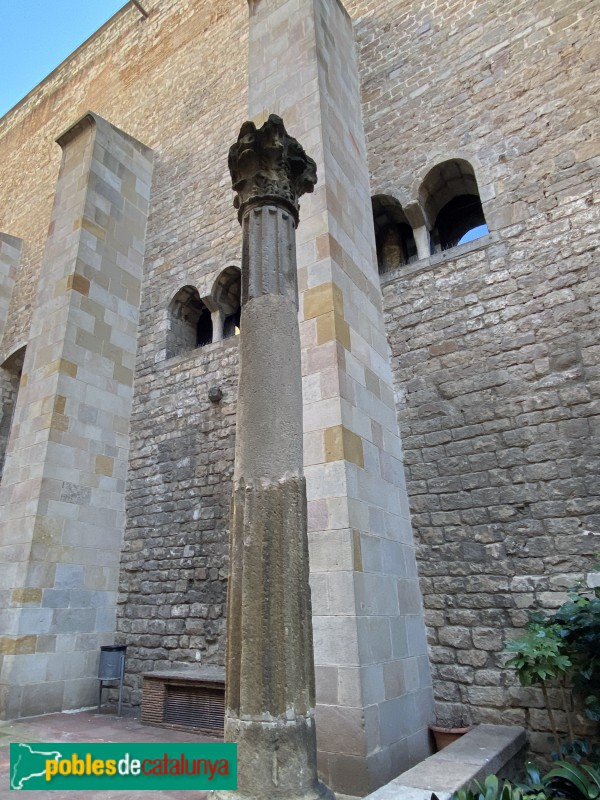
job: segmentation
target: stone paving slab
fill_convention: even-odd
[[[143,725],[137,715],[125,714],[121,718],[112,712],[81,711],[74,713],[56,713],[18,721],[0,722],[0,800],[14,800],[21,798],[32,800],[208,800],[209,792],[193,791],[144,791],[74,791],[64,792],[53,790],[22,791],[17,794],[9,789],[9,746],[11,742],[148,742],[214,743],[222,740],[174,729]],[[358,800],[360,798],[337,794],[337,800]]]
[[[117,742],[192,743],[217,742],[221,740],[188,732],[166,728],[142,725],[137,716],[125,715],[121,717],[106,711],[99,714],[95,711],[82,711],[74,713],[57,713],[11,722],[0,722],[0,800],[14,800],[20,798],[35,800],[207,800],[209,793],[200,791],[147,791],[77,791],[37,790],[16,792],[9,790],[9,746],[11,742]]]

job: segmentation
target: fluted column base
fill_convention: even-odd
[[[292,799],[333,798],[331,792],[319,783],[317,776],[315,723],[313,718],[314,696],[310,597],[306,532],[306,499],[304,477],[296,475],[275,480],[239,481],[234,491],[231,524],[229,619],[227,709],[225,723],[225,741],[238,743],[238,790],[217,797]]]

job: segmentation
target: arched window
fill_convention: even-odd
[[[433,251],[446,250],[459,244],[485,235],[489,232],[485,219],[474,170],[465,159],[452,159],[437,165],[429,171],[423,182],[419,191],[419,200],[431,233]]]
[[[383,274],[397,267],[417,259],[417,251],[413,231],[399,202],[393,198],[383,195],[376,195],[372,200],[372,205],[376,242],[379,274]]]
[[[213,339],[213,325],[210,311],[202,303],[202,306],[196,326],[196,346],[201,347],[211,343]]]
[[[241,272],[239,268],[234,266],[230,266],[222,271],[215,282],[212,293],[212,299],[220,312],[223,325],[222,338],[226,339],[239,334],[241,321]]]
[[[1,399],[0,412],[0,475],[2,474],[7,446],[14,416],[25,354],[26,347],[22,347],[9,357],[0,368],[0,395]]]
[[[210,312],[202,302],[196,288],[192,286],[185,286],[176,293],[169,306],[166,351],[166,357],[170,358],[189,351],[212,342],[212,322]]]

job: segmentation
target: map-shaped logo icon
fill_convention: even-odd
[[[11,743],[10,750],[11,759],[10,776],[10,788],[14,790],[23,790],[39,788],[45,788],[46,780],[46,761],[51,760],[57,761],[63,757],[60,751],[44,749],[44,744],[34,745],[23,743]]]

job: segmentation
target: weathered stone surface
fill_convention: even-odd
[[[297,140],[287,134],[282,119],[274,114],[270,114],[268,120],[259,128],[251,121],[245,122],[241,128],[237,143],[230,148],[228,163],[233,189],[237,192],[234,202],[241,223],[248,208],[258,205],[269,205],[282,206],[289,209],[298,223],[298,200],[301,195],[313,191],[317,180],[316,164],[305,152]]]
[[[224,665],[227,578],[228,574],[227,541],[232,486],[239,336],[196,350],[162,363],[139,378],[139,405],[132,418],[132,448],[128,486],[127,524],[122,555],[117,627],[121,640],[128,643],[125,691],[127,702],[139,703],[142,682],[141,673],[153,669],[183,668],[191,664]],[[218,385],[224,393],[221,402],[213,405],[208,396],[208,388]],[[154,418],[161,431],[159,438],[145,422]]]
[[[434,661],[434,687],[442,716],[469,708],[474,721],[501,721],[500,705],[509,706],[516,678],[503,668],[502,642],[518,634],[533,607],[556,608],[564,587],[586,572],[597,543],[598,517],[594,507],[598,491],[597,401],[598,383],[597,270],[592,265],[598,242],[590,223],[598,214],[590,187],[598,166],[590,151],[575,144],[592,119],[584,64],[592,44],[583,20],[585,2],[542,13],[540,5],[504,7],[502,24],[492,23],[492,5],[480,3],[474,28],[464,4],[444,11],[432,1],[416,12],[395,1],[390,8],[390,27],[373,27],[365,15],[356,24],[363,69],[363,101],[373,185],[411,202],[429,165],[461,152],[475,167],[487,221],[497,240],[475,240],[468,252],[457,248],[388,273],[383,286],[387,328],[393,353],[399,412],[426,609],[436,613],[429,621]],[[383,63],[394,71],[393,64],[380,56],[396,40],[400,28],[418,37],[424,61],[413,62],[397,49],[394,97],[386,96]],[[456,684],[444,667],[455,660],[460,664],[485,667],[470,686]],[[570,79],[550,54],[554,46],[584,60]],[[385,107],[416,123],[399,141],[393,116],[375,116]],[[533,40],[544,68],[517,68],[531,57]],[[522,699],[521,719],[536,728],[541,722]],[[472,628],[472,636],[450,641],[448,633],[455,625]],[[448,72],[432,68],[433,61],[453,66]],[[348,3],[352,14],[362,11],[361,2]],[[490,67],[486,77],[480,69],[485,60]],[[418,34],[424,20],[432,27]],[[461,46],[453,32],[461,29]]]
[[[317,781],[314,709],[314,672],[311,627],[311,608],[308,587],[308,549],[306,535],[306,492],[304,478],[294,477],[277,482],[262,481],[248,484],[241,480],[235,487],[232,504],[230,567],[231,575],[228,603],[228,624],[226,741],[237,741],[239,762],[249,766],[240,773],[238,794],[245,798],[305,798],[332,797],[331,793]]]
[[[239,763],[249,766],[239,771],[237,793],[223,792],[218,797],[267,798],[333,798],[333,794],[318,780],[316,760],[315,695],[307,521],[306,484],[303,474],[301,368],[296,292],[295,229],[298,196],[314,188],[317,168],[298,143],[287,135],[281,119],[272,115],[260,129],[246,122],[230,152],[229,165],[243,229],[242,289],[242,334],[237,414],[234,490],[232,499],[227,631],[225,740],[237,742]]]
[[[297,476],[276,481],[237,482],[232,501],[232,547],[230,553],[230,587],[228,599],[229,627],[227,709],[243,719],[260,720],[265,713],[285,724],[308,716],[314,707],[314,672],[312,664],[312,640],[306,638],[306,625],[297,622],[310,617],[310,595],[306,588],[308,584],[308,547],[305,534],[306,520],[305,479]]]
[[[345,443],[341,418],[332,418],[333,395],[344,410],[343,427],[383,451],[390,450],[388,423],[357,424],[357,409],[376,402],[375,383],[360,359],[386,353],[386,337],[371,331],[376,315],[359,286],[377,303],[375,269],[367,277],[356,270],[352,240],[367,242],[369,190],[398,197],[414,229],[420,260],[388,276],[384,288],[387,334],[392,348],[396,390],[393,404],[400,412],[422,587],[429,616],[430,650],[440,711],[463,710],[469,701],[462,686],[437,674],[437,665],[463,665],[494,674],[508,705],[514,687],[497,651],[438,644],[438,633],[446,626],[495,628],[503,637],[516,635],[541,593],[563,591],[549,580],[588,573],[598,547],[598,337],[597,198],[593,191],[598,173],[596,48],[598,17],[590,0],[567,0],[550,8],[541,0],[442,5],[436,0],[345,0],[354,23],[369,173],[360,194],[340,182],[339,163],[362,147],[360,137],[332,117],[328,124],[334,147],[327,155],[333,205],[325,222],[317,211],[301,247],[300,288],[303,302],[304,402],[310,426],[304,441],[313,486],[338,493],[309,499],[316,596],[323,602],[318,635],[329,669],[337,651],[350,663],[361,639],[350,615],[330,614],[329,594],[345,585],[327,571],[380,574],[389,560],[379,539],[396,536],[405,560],[406,521],[390,527],[370,493],[342,503],[349,487],[358,491],[359,459],[347,462],[357,471],[340,473],[338,461],[324,463],[324,427],[337,456]],[[197,662],[223,664],[228,512],[232,483],[238,341],[230,338],[167,360],[167,305],[179,289],[190,284],[207,297],[220,270],[240,261],[241,235],[231,213],[226,162],[228,146],[246,112],[248,4],[226,0],[146,0],[147,21],[128,5],[0,122],[0,230],[23,241],[2,344],[2,360],[27,342],[60,159],[54,138],[90,107],[157,151],[143,278],[127,490],[127,516],[119,595],[119,637],[128,643],[128,699],[139,703],[138,676],[143,670]],[[269,107],[278,113],[297,102],[302,112],[290,126],[318,161],[311,125],[332,102],[314,87],[328,87],[350,107],[336,74],[359,86],[347,64],[352,44],[324,12],[319,34],[331,55],[320,59],[320,78],[306,69],[304,39],[287,30],[293,2],[282,3],[266,33],[277,58],[293,60],[289,84]],[[459,155],[473,163],[493,236],[426,259],[427,238],[416,200],[422,178],[437,161]],[[360,758],[326,753],[322,764],[339,780],[360,778]],[[405,621],[392,617],[388,622],[394,658],[408,650]],[[39,652],[71,647],[73,633],[38,635]],[[474,719],[501,721],[502,709],[484,704],[471,707]],[[524,701],[514,696],[520,723],[536,724]],[[80,421],[94,425],[98,413],[91,403],[80,409]],[[209,387],[223,386],[223,401],[214,407],[206,398]],[[320,184],[303,205],[303,213],[329,184],[322,174]],[[371,475],[375,464],[369,446],[362,448]],[[40,562],[35,580],[54,579]],[[270,0],[262,0],[251,7],[258,18]],[[489,503],[476,491],[491,490],[496,501]],[[328,2],[326,10],[344,15],[339,4]],[[397,745],[398,764],[409,751]],[[508,578],[508,588],[486,579]],[[262,106],[250,115],[260,125]],[[532,742],[545,745],[545,730]]]

